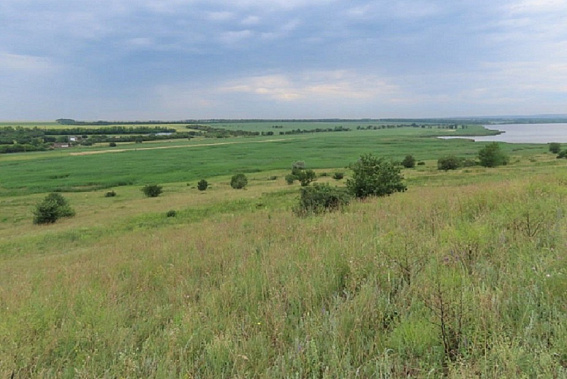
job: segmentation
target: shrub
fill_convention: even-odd
[[[204,178],[197,183],[197,186],[198,190],[203,191],[205,191],[208,187],[208,183]]]
[[[481,165],[485,167],[494,167],[507,164],[509,159],[505,153],[501,151],[499,143],[494,142],[487,145],[481,149],[478,153],[479,160]]]
[[[285,176],[285,181],[286,179],[287,184],[291,185],[297,178],[296,176],[292,174],[289,174]]]
[[[424,161],[420,161],[416,164],[419,166],[421,166],[425,165],[425,162]]]
[[[292,164],[292,172],[295,168],[296,169],[302,170],[305,169],[305,162],[303,161],[297,161]]]
[[[451,156],[447,156],[445,157],[439,158],[437,163],[438,169],[439,170],[445,170],[445,171],[458,169],[459,168],[461,164],[461,160],[452,154]]]
[[[142,188],[142,192],[148,197],[158,197],[162,192],[162,186],[160,186],[156,184],[151,184],[153,185],[147,185]]]
[[[166,213],[166,217],[176,217],[177,213],[175,210],[170,210]]]
[[[300,181],[301,185],[301,186],[305,186],[309,185],[312,181],[316,180],[316,173],[312,170],[301,170],[296,176],[299,181]]]
[[[237,189],[241,189],[245,188],[248,183],[248,180],[245,174],[240,173],[233,176],[232,176],[230,184],[232,188]]]
[[[312,186],[301,188],[301,192],[298,206],[293,210],[297,215],[318,214],[336,210],[346,205],[350,202],[350,196],[346,190],[335,187],[331,187],[328,183],[323,184],[315,184]]]
[[[555,154],[559,154],[561,150],[561,144],[556,142],[553,142],[549,144],[549,151]]]
[[[344,173],[342,172],[335,172],[333,175],[333,179],[338,180],[342,180],[344,177]]]
[[[66,199],[60,193],[51,193],[45,197],[43,201],[37,204],[34,213],[34,218],[33,220],[34,224],[40,224],[53,223],[62,217],[71,217],[75,215],[75,211],[70,207]]]
[[[563,150],[559,152],[557,156],[558,159],[565,158],[567,158],[567,150]]]
[[[382,196],[389,195],[395,192],[402,192],[408,188],[402,182],[401,167],[396,163],[391,161],[387,161],[382,158],[378,158],[370,154],[363,154],[357,162],[350,166],[353,171],[353,178],[347,181],[347,188],[352,195],[358,198],[365,198],[369,196]]]
[[[110,142],[109,145],[109,147],[115,147],[118,145],[114,142]]]
[[[411,155],[406,155],[406,156],[402,162],[400,163],[406,168],[414,168],[416,164],[416,162],[415,158]]]
[[[116,196],[116,192],[112,190],[113,191],[106,192],[105,197],[114,197]]]

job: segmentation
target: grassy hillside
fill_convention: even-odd
[[[535,146],[516,152],[508,166],[495,169],[474,167],[453,172],[438,172],[435,167],[435,155],[467,146],[469,156],[481,146],[461,141],[436,141],[402,145],[422,152],[427,165],[404,171],[409,191],[384,198],[353,202],[344,211],[305,218],[296,217],[291,210],[298,197],[298,186],[284,184],[291,160],[306,160],[321,173],[343,168],[361,147],[346,146],[344,155],[336,156],[339,140],[323,139],[316,145],[288,145],[290,150],[261,150],[269,144],[216,146],[205,149],[190,160],[187,155],[192,149],[167,149],[120,153],[127,157],[144,152],[134,160],[120,160],[137,179],[145,166],[147,178],[162,183],[165,192],[158,198],[145,198],[136,184],[117,187],[117,197],[105,198],[103,189],[64,193],[78,215],[44,227],[31,224],[32,207],[53,187],[50,181],[63,180],[70,186],[89,186],[82,172],[101,182],[118,162],[115,154],[75,156],[24,155],[1,163],[3,188],[0,238],[0,377],[385,377],[565,377],[567,373],[567,261],[566,164]],[[207,177],[212,187],[203,193],[195,189],[197,161],[210,168],[220,160],[224,166]],[[260,172],[247,171],[250,185],[244,190],[231,190],[229,171],[254,165]],[[70,173],[68,177],[32,181],[32,166],[40,176]],[[387,142],[375,149],[388,155],[398,154],[402,142],[388,150]],[[190,174],[175,179],[172,158]],[[286,165],[269,164],[280,153]],[[20,183],[10,164],[20,164]],[[322,176],[317,181],[344,184]],[[177,210],[177,217],[166,217],[167,210]],[[259,147],[255,164],[251,146]]]

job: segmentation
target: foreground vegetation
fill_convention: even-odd
[[[107,197],[103,188],[64,193],[77,214],[46,226],[32,224],[33,205],[45,197],[43,187],[14,194],[5,189],[0,198],[3,211],[0,234],[0,377],[441,377],[567,377],[567,262],[564,255],[567,239],[565,162],[546,152],[547,147],[503,147],[512,154],[509,164],[497,168],[469,167],[445,172],[437,170],[437,157],[450,151],[457,142],[443,141],[444,150],[423,158],[431,147],[424,141],[419,149],[397,152],[401,158],[411,152],[426,164],[402,170],[408,190],[385,197],[351,201],[334,212],[298,218],[293,211],[300,192],[300,183],[288,185],[284,178],[291,166],[246,172],[247,184],[243,191],[231,188],[232,173],[207,176],[207,191],[200,191],[193,182],[157,180],[151,168],[141,182],[159,182],[164,189],[158,198],[145,197],[140,184],[115,187],[115,195]],[[317,180],[333,197],[335,185],[343,188],[354,173],[345,168],[353,159],[325,167],[322,157],[313,167],[310,159],[295,156],[317,171]],[[89,185],[67,159],[52,158],[62,166],[77,187]],[[20,168],[51,164],[48,157],[25,155],[16,160]],[[345,182],[321,174],[345,171]],[[145,159],[121,162],[135,170]],[[20,186],[31,188],[29,176],[23,174]],[[93,162],[106,162],[104,154],[90,156]],[[386,143],[373,151],[392,152]],[[158,150],[180,155],[183,150]],[[187,171],[199,165],[189,160]],[[206,151],[218,158],[213,147]]]

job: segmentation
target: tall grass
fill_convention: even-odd
[[[560,172],[508,179],[409,187],[407,192],[380,199],[354,203],[341,212],[306,218],[294,217],[288,199],[295,199],[282,182],[272,195],[262,195],[263,185],[253,185],[245,194],[214,184],[207,194],[175,192],[155,200],[187,199],[188,203],[202,203],[203,217],[188,217],[191,207],[180,210],[177,217],[149,216],[153,221],[138,228],[104,226],[92,237],[81,237],[87,229],[64,224],[52,226],[59,237],[23,245],[17,254],[0,253],[0,377],[368,377],[563,377],[567,375],[567,262],[563,254],[567,245],[565,207],[567,176]],[[505,174],[507,169],[489,171],[493,175]],[[237,192],[249,201],[231,198]],[[70,232],[78,242],[64,240]],[[92,211],[92,221],[103,216]],[[33,226],[41,234],[48,230]]]

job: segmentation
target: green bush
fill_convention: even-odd
[[[166,217],[176,217],[177,213],[175,210],[170,210],[166,213]]]
[[[230,186],[234,189],[241,189],[245,188],[248,183],[248,180],[245,174],[240,173],[233,176],[232,175]]]
[[[389,195],[395,192],[402,192],[408,188],[402,182],[403,178],[399,164],[392,161],[387,161],[382,158],[378,158],[371,154],[363,154],[357,162],[351,165],[353,172],[353,178],[347,181],[347,188],[352,195],[358,198],[365,198],[369,196],[382,196]]]
[[[116,195],[116,193],[113,189],[112,191],[106,192],[105,197],[115,197]]]
[[[208,187],[208,183],[204,178],[197,183],[197,186],[198,190],[203,191],[205,191]]]
[[[312,181],[316,180],[316,173],[312,170],[301,170],[296,176],[299,181],[300,181],[301,185],[301,186],[305,186],[309,185]]]
[[[33,220],[34,224],[44,224],[56,222],[59,218],[66,217],[71,217],[75,215],[75,211],[70,207],[66,199],[60,193],[51,193],[45,197],[43,201],[37,204],[34,213],[34,218]]]
[[[558,159],[567,158],[567,150],[563,150],[559,152],[557,156]]]
[[[416,164],[416,162],[415,158],[411,155],[406,155],[406,157],[402,160],[401,164],[406,168],[414,168]]]
[[[109,147],[115,147],[118,145],[114,142],[110,142],[109,145]]]
[[[156,184],[151,184],[153,185],[147,185],[142,188],[142,192],[148,197],[158,197],[162,192],[162,186],[160,186]]]
[[[342,172],[335,172],[333,175],[333,179],[338,180],[342,180],[344,177],[344,173]]]
[[[453,155],[449,156],[445,157],[439,158],[437,163],[438,169],[439,170],[445,170],[445,171],[458,169],[461,165],[461,159]]]
[[[507,155],[501,151],[499,143],[494,142],[487,145],[481,149],[478,153],[479,160],[481,165],[485,167],[494,167],[507,164],[509,160]]]
[[[296,176],[292,174],[289,174],[285,176],[286,183],[290,185],[293,184],[294,181],[298,179],[297,178]]]
[[[556,142],[553,142],[549,144],[549,151],[555,154],[559,154],[561,150],[561,144]]]
[[[296,169],[302,170],[305,169],[305,162],[303,161],[297,161],[292,164],[292,171]]]
[[[333,211],[349,204],[350,200],[350,196],[346,190],[341,188],[333,187],[326,183],[324,184],[315,184],[311,186],[301,188],[301,192],[298,206],[293,210],[296,214],[301,216],[309,214],[320,214],[320,213]]]

